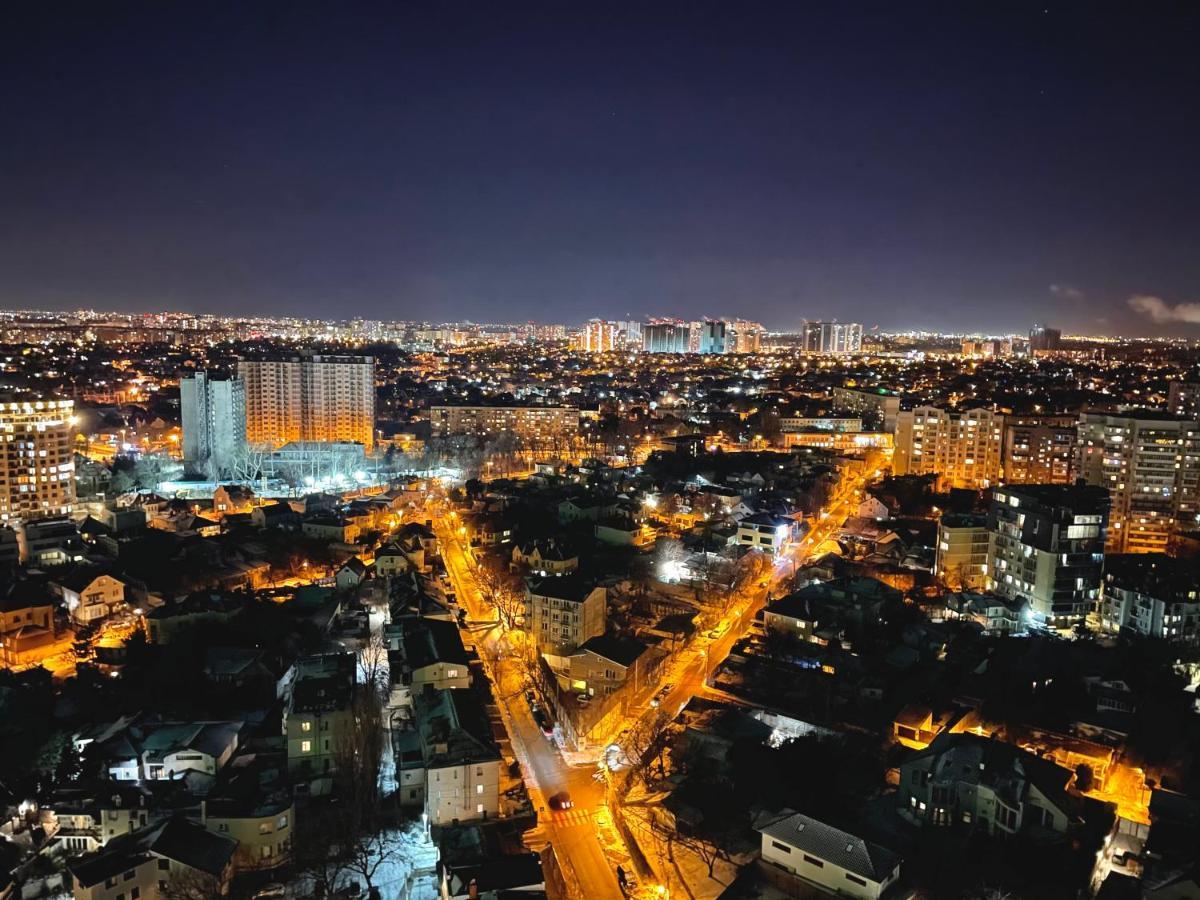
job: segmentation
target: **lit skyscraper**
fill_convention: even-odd
[[[247,427],[245,385],[242,378],[197,371],[193,376],[182,378],[180,384],[183,456],[186,470],[191,474],[214,478],[224,477],[231,472],[247,446]]]

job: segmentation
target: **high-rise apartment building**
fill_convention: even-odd
[[[375,401],[374,358],[365,356],[310,355],[238,360],[238,374],[245,383],[246,435],[249,442],[278,446],[291,441],[358,442],[369,448],[374,444]]]
[[[75,498],[73,435],[75,423],[72,400],[10,400],[0,404],[0,522],[33,520],[71,514]]]
[[[803,347],[805,352],[823,354],[849,354],[861,352],[863,325],[856,323],[820,322],[805,322],[803,334]]]
[[[862,419],[864,428],[870,430],[881,430],[888,433],[894,433],[900,410],[900,396],[883,388],[834,388],[833,390],[833,401],[835,409],[857,413]]]
[[[989,538],[986,518],[982,515],[960,514],[946,514],[939,519],[934,573],[941,582],[953,590],[977,590],[986,587]]]
[[[987,566],[988,588],[1001,596],[1025,601],[1034,620],[1051,628],[1067,628],[1079,623],[1099,600],[1110,499],[1104,488],[1087,485],[1005,485],[994,491],[988,515],[989,544]]]
[[[1171,382],[1169,387],[1168,410],[1174,415],[1200,421],[1200,383],[1192,381],[1177,382]]]
[[[588,353],[601,353],[610,352],[616,349],[618,331],[617,324],[599,319],[591,319],[585,325],[580,337],[580,349]]]
[[[1073,479],[1076,439],[1077,435],[1076,416],[1022,416],[1006,418],[1004,434],[1003,480],[1007,483],[1058,484],[1071,484]]]
[[[648,353],[689,353],[689,347],[691,328],[687,323],[653,323],[644,326],[642,331],[644,351]]]
[[[762,338],[765,330],[760,323],[742,320],[736,320],[731,323],[732,337],[732,343],[731,352],[738,353],[756,353],[760,351],[762,346]]]
[[[707,320],[702,323],[699,352],[703,354],[722,354],[730,352],[732,345],[732,336],[729,324],[723,321]]]
[[[893,470],[895,474],[936,474],[949,487],[983,489],[1000,482],[1004,425],[1004,416],[986,409],[951,410],[923,406],[897,413]]]
[[[1050,351],[1055,351],[1061,348],[1061,330],[1035,324],[1029,333],[1029,345],[1031,353]]]
[[[199,371],[190,377],[181,378],[180,385],[182,432],[182,446],[185,468],[191,474],[202,475],[215,479],[225,477],[234,469],[247,447],[247,426],[245,386],[242,378]]]
[[[1088,484],[1106,487],[1112,495],[1111,525],[1109,529],[1109,553],[1165,552],[1175,531],[1182,526],[1194,527],[1197,521],[1197,492],[1200,485],[1200,421],[1152,411],[1141,411],[1128,415],[1086,412],[1079,416],[1076,457],[1076,474]]]

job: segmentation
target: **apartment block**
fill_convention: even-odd
[[[374,358],[365,356],[309,355],[239,360],[237,370],[245,385],[246,437],[249,442],[277,447],[292,441],[334,442],[339,441],[359,442],[369,449],[374,444],[375,400]]]
[[[1141,411],[1133,415],[1082,412],[1077,425],[1076,474],[1088,484],[1106,487],[1113,498],[1107,550],[1116,553],[1165,552],[1175,532],[1182,527],[1194,527],[1197,521],[1200,474],[1200,421],[1162,413]]]
[[[75,427],[72,400],[25,400],[0,403],[0,522],[46,518],[69,515],[72,511],[75,499],[74,456],[73,440]]]
[[[1077,431],[1076,416],[1065,416],[1006,417],[1004,432],[1003,478],[1006,483],[1054,484],[1070,484],[1073,480]]]
[[[937,474],[947,487],[982,489],[999,483],[1001,475],[1004,416],[986,409],[950,410],[926,406],[902,412],[897,415],[893,470],[896,475],[915,474]]]
[[[558,577],[548,577],[530,583],[527,588],[526,603],[526,627],[542,651],[565,656],[592,637],[604,634],[606,629],[606,589],[573,575]]]
[[[575,435],[579,430],[580,410],[570,407],[458,406],[434,406],[430,410],[431,436],[436,437],[455,435],[492,435],[510,433],[523,438],[540,439]]]
[[[182,447],[185,467],[191,474],[204,475],[215,479],[228,476],[247,447],[247,423],[245,385],[241,378],[200,371],[189,377],[182,378],[180,382],[182,433]]]
[[[1125,633],[1190,645],[1200,644],[1200,564],[1194,559],[1181,559],[1157,553],[1111,554],[1106,557],[1100,609],[1101,627],[1111,633]]]
[[[1083,485],[1004,485],[994,491],[988,518],[989,543],[987,564],[988,588],[1003,597],[1024,600],[1034,621],[1055,628],[1067,628],[1079,623],[1098,601],[1110,501],[1105,488]]]
[[[954,590],[977,590],[986,587],[989,538],[986,515],[948,514],[942,516],[938,524],[935,573],[939,580]]]

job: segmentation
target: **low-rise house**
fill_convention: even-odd
[[[369,567],[356,557],[350,557],[337,571],[335,575],[335,585],[338,590],[345,591],[355,590],[366,579]]]
[[[336,769],[336,759],[352,721],[352,695],[357,665],[354,654],[342,653],[303,658],[297,664],[297,675],[286,703],[283,721],[283,733],[287,742],[287,766],[290,774],[310,780],[310,792],[321,792],[330,786],[332,775]]]
[[[388,646],[389,671],[392,684],[391,706],[410,706],[412,695],[422,692],[427,685],[439,690],[448,689],[464,689],[470,687],[470,660],[457,625],[450,621],[419,618],[408,618],[385,626],[384,636]]]
[[[799,525],[794,519],[769,513],[760,513],[743,518],[739,523],[736,539],[738,545],[760,550],[775,556],[782,552],[785,546],[797,538]]]
[[[118,781],[143,781],[174,780],[194,773],[213,777],[232,757],[238,746],[239,735],[244,723],[240,721],[209,721],[205,722],[175,722],[134,724],[99,745],[96,751],[104,761],[108,776]]]
[[[541,576],[566,574],[578,568],[578,554],[568,548],[561,542],[554,540],[531,541],[515,545],[512,552],[512,561],[514,565],[524,567]]]
[[[764,624],[766,628],[792,634],[803,640],[818,641],[820,629],[843,624],[858,626],[877,620],[884,602],[895,602],[902,599],[901,592],[873,578],[861,577],[845,577],[826,582],[812,583],[770,604],[764,611]]]
[[[992,636],[1003,636],[1025,630],[1027,626],[1023,615],[1026,604],[1022,599],[1004,597],[989,593],[949,593],[945,598],[947,617],[976,622],[986,634]]]
[[[573,522],[584,520],[596,522],[615,513],[617,508],[614,500],[588,497],[566,498],[558,504],[558,516],[560,523],[567,524]]]
[[[473,820],[495,818],[499,812],[499,777],[502,755],[493,740],[491,723],[482,704],[472,691],[461,690],[437,690],[429,686],[414,697],[414,729],[392,733],[397,766],[400,800],[403,805],[423,807],[431,825],[450,825]]]
[[[427,570],[426,549],[421,540],[411,537],[400,538],[379,549],[375,555],[375,574],[381,577],[391,577],[411,572],[423,572]]]
[[[0,661],[10,667],[38,658],[42,650],[57,640],[55,613],[59,602],[44,578],[25,578],[12,581],[0,589]]]
[[[47,568],[81,561],[84,557],[85,545],[73,520],[63,517],[20,522],[16,526],[22,562],[29,566]]]
[[[542,650],[565,655],[590,638],[605,634],[607,617],[605,589],[576,575],[548,577],[530,583],[526,590],[526,628]]]
[[[301,529],[303,534],[307,537],[332,543],[353,544],[361,534],[361,527],[340,515],[323,513],[303,519]]]
[[[764,863],[789,874],[797,881],[796,887],[814,886],[822,892],[866,900],[878,900],[899,878],[903,858],[891,851],[801,813],[796,813],[757,827],[761,837],[761,858]]]
[[[531,852],[522,854],[492,856],[483,860],[461,863],[439,861],[440,900],[516,900],[521,897],[530,900],[546,896],[546,885],[539,857]]]
[[[242,513],[250,513],[253,507],[255,494],[248,486],[231,484],[229,485],[219,485],[214,491],[212,499],[212,507],[214,512],[223,518],[228,515]]]
[[[277,868],[292,862],[293,846],[292,838],[296,823],[295,803],[292,792],[274,760],[257,755],[239,757],[225,772],[221,781],[202,803],[202,823],[209,831],[237,841],[237,849],[233,861],[235,873]]]
[[[102,850],[71,861],[67,866],[74,879],[74,900],[156,900],[172,896],[172,891],[182,886],[196,890],[196,896],[223,896],[228,895],[233,874],[233,858],[238,844],[235,840],[209,832],[201,825],[177,816],[109,841]]]
[[[277,528],[285,530],[295,530],[299,528],[301,518],[289,502],[279,500],[254,507],[251,511],[251,523],[256,527],[261,529],[270,528]]]
[[[71,856],[94,852],[116,837],[127,834],[165,817],[153,810],[150,792],[143,786],[120,782],[105,782],[89,789],[73,787],[62,789],[42,805],[39,813],[44,832]]]
[[[589,639],[570,655],[567,673],[570,691],[591,696],[605,697],[629,683],[634,691],[648,685],[651,674],[648,669],[657,669],[649,660],[661,661],[661,657],[650,652],[646,644],[634,638],[622,638],[606,635],[600,635]]]
[[[1075,773],[1054,763],[999,740],[964,733],[939,735],[927,749],[911,756],[901,764],[897,798],[899,813],[914,824],[977,829],[990,834],[1040,833],[1063,834],[1077,821],[1076,800],[1068,791]]]
[[[207,592],[199,592],[190,595],[181,601],[154,607],[143,614],[143,623],[149,643],[169,644],[187,630],[201,623],[223,623],[229,621],[240,612],[244,605],[243,598]]]
[[[107,570],[97,566],[85,565],[76,568],[62,576],[54,579],[53,583],[60,591],[64,604],[73,623],[77,625],[87,625],[100,622],[124,608],[126,604],[126,583]]]

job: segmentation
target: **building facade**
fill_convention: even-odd
[[[935,574],[941,582],[954,590],[974,590],[986,587],[989,537],[986,517],[981,515],[949,514],[942,516],[938,523]]]
[[[1007,483],[1055,484],[1069,484],[1073,482],[1077,433],[1076,418],[1072,416],[1023,417],[1006,417],[1004,431],[1003,479]]]
[[[72,400],[37,400],[29,401],[0,402],[0,494],[0,522],[37,519],[69,515],[73,510],[75,498],[74,455],[73,441],[75,428],[74,405]]]
[[[870,389],[840,388],[834,387],[833,392],[833,402],[836,409],[858,414],[867,428],[892,433],[896,431],[896,423],[900,410],[900,396],[884,389]]]
[[[231,473],[247,448],[247,419],[245,385],[241,377],[223,377],[202,370],[189,377],[182,378],[180,382],[182,433],[182,448],[185,467],[189,473],[208,477],[215,480]]]
[[[1194,559],[1181,559],[1157,553],[1135,554],[1111,554],[1106,557],[1100,609],[1101,627],[1109,633],[1126,633],[1189,645],[1200,643],[1200,567]]]
[[[1026,601],[1032,620],[1047,627],[1066,628],[1080,623],[1098,601],[1110,502],[1106,489],[1083,485],[1005,485],[995,490],[988,515],[989,542],[987,563],[988,589],[1003,597]]]
[[[1165,552],[1175,532],[1182,527],[1196,527],[1198,509],[1197,500],[1200,481],[1200,422],[1167,414],[1140,412],[1130,417],[1105,413],[1081,413],[1078,422],[1076,473],[1088,484],[1106,487],[1113,496],[1108,549],[1109,553]]]
[[[369,449],[374,443],[375,404],[374,358],[366,356],[313,355],[239,360],[237,370],[244,383],[246,415],[246,437],[249,442],[276,447],[292,441],[359,442]]]
[[[452,406],[434,406],[430,410],[431,436],[436,437],[455,435],[475,435],[480,436],[510,433],[522,438],[541,439],[574,435],[579,431],[580,410],[570,407]]]
[[[542,651],[565,656],[591,638],[604,634],[606,627],[606,590],[571,574],[566,576],[549,577],[530,583],[527,588],[525,621],[527,629]]]
[[[986,409],[950,410],[923,406],[907,411],[902,411],[897,415],[893,471],[895,475],[916,474],[937,474],[947,486],[972,489],[983,489],[1000,482],[1004,426],[1004,416]]]
[[[803,348],[807,353],[828,354],[849,354],[861,352],[862,332],[862,325],[857,323],[846,323],[813,321],[805,323],[803,333]]]
[[[644,326],[642,330],[643,344],[643,350],[648,353],[689,353],[689,347],[691,328],[686,323],[653,323]]]

